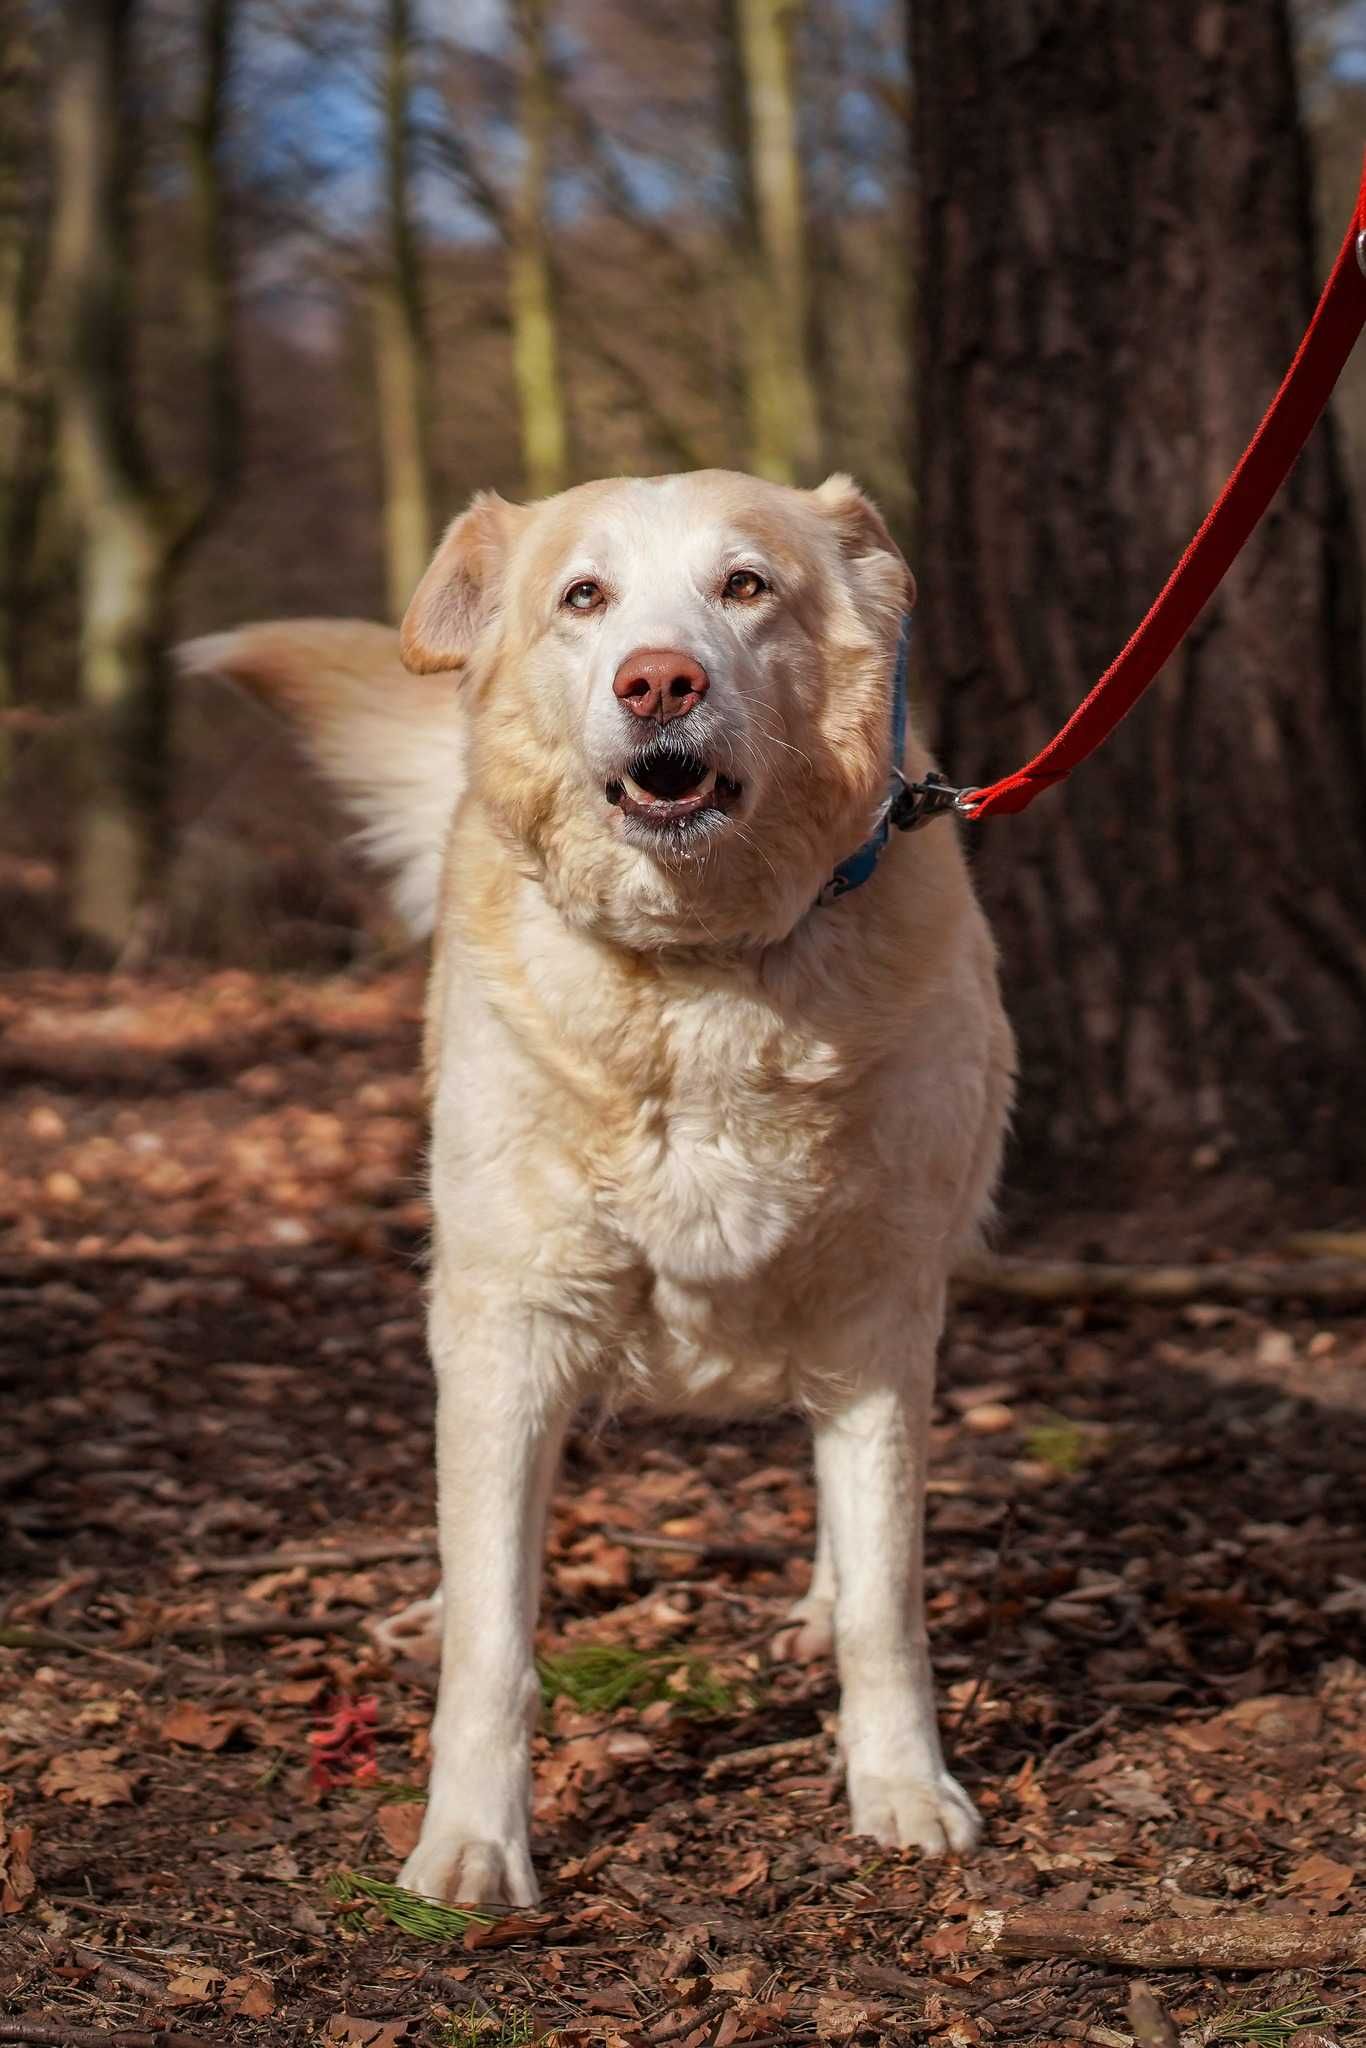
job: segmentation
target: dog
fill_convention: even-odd
[[[530,1905],[538,1896],[529,1850],[530,1736],[540,1702],[532,1648],[544,1527],[560,1444],[574,1411],[592,1399],[723,1419],[793,1405],[811,1419],[819,1496],[817,1556],[787,1639],[804,1656],[835,1650],[841,1686],[840,1740],[853,1832],[931,1853],[970,1847],[978,1819],[941,1758],[921,1594],[926,1437],[949,1272],[990,1209],[1015,1067],[990,935],[952,825],[889,839],[883,819],[897,770],[920,778],[930,759],[913,730],[895,761],[900,636],[915,595],[912,574],[872,502],[844,475],[809,491],[713,471],[589,483],[530,506],[480,494],[446,532],[397,632],[361,622],[309,621],[248,627],[191,644],[185,667],[234,679],[292,717],[322,771],[354,810],[411,923],[434,938],[426,1030],[434,1230],[428,1330],[436,1380],[441,1594],[393,1625],[441,1628],[430,1802],[400,1883],[433,1899]]]

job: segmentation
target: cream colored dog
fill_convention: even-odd
[[[998,997],[993,947],[950,824],[892,841],[866,888],[815,908],[834,866],[863,843],[888,793],[894,650],[914,583],[876,510],[843,476],[807,493],[721,472],[592,483],[531,507],[480,496],[446,533],[398,634],[356,622],[256,626],[194,644],[187,665],[237,678],[295,715],[321,767],[354,803],[413,923],[435,935],[427,1031],[435,1234],[429,1332],[436,1373],[442,1664],[426,1822],[400,1881],[433,1898],[531,1903],[528,1736],[539,1704],[532,1646],[543,1530],[560,1444],[573,1411],[588,1398],[722,1417],[793,1405],[812,1419],[821,1514],[814,1578],[793,1619],[800,1653],[836,1646],[842,1690],[840,1728],[853,1830],[889,1845],[966,1848],[977,1819],[940,1756],[922,1606],[921,1535],[926,1435],[948,1272],[989,1205],[1011,1090],[1012,1044]],[[926,751],[912,739],[903,766],[923,775]]]

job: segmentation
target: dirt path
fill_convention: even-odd
[[[545,1913],[420,1939],[371,1902],[340,1909],[347,1873],[390,1880],[419,1809],[431,1671],[378,1655],[364,1625],[430,1584],[430,1393],[420,1323],[416,981],[301,987],[225,975],[193,988],[122,988],[35,977],[0,994],[0,1483],[7,1503],[0,1614],[0,1895],[0,2015],[58,2029],[168,2029],[203,2043],[515,2041],[552,2028],[575,2038],[712,2048],[752,2040],[1128,2041],[1125,1974],[1081,1961],[993,1962],[970,1952],[969,1927],[983,1910],[1032,1904],[1128,1918],[1366,1911],[1366,1604],[1361,1475],[1366,1465],[1366,1323],[1265,1319],[1203,1303],[1179,1313],[960,1311],[948,1346],[934,1435],[929,1611],[951,1745],[986,1821],[986,1847],[964,1864],[928,1865],[848,1838],[830,1763],[832,1670],[772,1662],[769,1641],[806,1575],[813,1514],[808,1455],[795,1423],[712,1431],[624,1421],[576,1435],[556,1499],[541,1642],[550,1701],[537,1745],[537,1847]],[[1334,2037],[1352,2039],[1353,1980],[1184,1974],[1157,1980],[1187,2039],[1287,2040],[1254,2018],[1298,2001],[1342,2010]],[[350,1716],[335,1756],[316,1742],[340,1709]]]

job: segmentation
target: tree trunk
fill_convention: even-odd
[[[372,292],[380,441],[384,478],[384,519],[387,591],[391,616],[400,617],[428,562],[432,538],[426,399],[430,378],[423,320],[419,264],[412,221],[410,84],[411,28],[409,0],[387,0],[384,103],[388,242],[388,261]]]
[[[521,48],[519,108],[522,162],[511,220],[508,259],[515,384],[518,392],[527,489],[533,498],[563,489],[569,476],[568,427],[559,352],[554,281],[545,226],[554,113],[554,89],[546,43],[546,0],[518,0],[514,11]]]
[[[26,609],[39,480],[44,404],[33,358],[32,316],[39,261],[40,219],[34,195],[40,69],[35,26],[27,6],[13,0],[0,27],[0,720],[18,699],[21,629]],[[0,784],[7,776],[10,754],[9,731],[0,723]]]
[[[1285,0],[914,0],[911,11],[921,238],[918,461],[922,509],[920,643],[939,712],[941,756],[951,780],[985,782],[1025,760],[1068,715],[1135,625],[1217,494],[1289,363],[1313,304],[1312,215]],[[1366,783],[1356,542],[1332,421],[1321,425],[1269,516],[1165,675],[1102,753],[1028,814],[983,825],[977,871],[1005,950],[1010,997],[1024,1045],[1025,1119],[1062,1144],[1124,1128],[1318,1144],[1320,1164],[1361,1147],[1362,1050],[1366,1034]]]
[[[169,847],[169,696],[164,652],[171,581],[186,551],[221,505],[237,458],[236,409],[228,327],[230,291],[218,158],[232,0],[211,0],[202,15],[205,78],[190,133],[191,251],[186,270],[187,317],[206,387],[211,453],[198,486],[173,493],[155,479],[136,425],[131,362],[133,259],[128,207],[137,150],[129,72],[137,0],[72,0],[63,23],[63,52],[55,121],[55,195],[52,266],[53,331],[59,338],[59,444],[65,494],[79,534],[81,566],[80,684],[83,710],[82,795],[73,878],[73,919],[80,931],[118,952],[126,947],[166,870]]]
[[[759,474],[786,483],[815,483],[821,460],[818,408],[809,360],[805,230],[800,163],[799,121],[794,79],[793,33],[799,0],[734,0],[733,27],[742,92],[736,103],[744,161],[740,183],[747,217],[746,241],[754,259],[741,281],[752,468]]]

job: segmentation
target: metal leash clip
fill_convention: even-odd
[[[910,782],[898,768],[893,770],[901,786],[891,801],[887,813],[888,822],[900,831],[913,831],[944,813],[964,813],[977,793],[974,786],[959,788],[951,785],[936,771],[929,771],[923,780]]]

